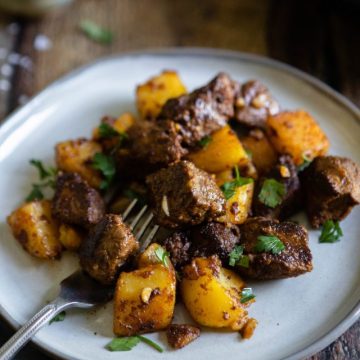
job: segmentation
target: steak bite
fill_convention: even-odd
[[[77,225],[88,228],[101,220],[105,213],[105,205],[103,200],[98,191],[88,185],[87,181],[81,178],[80,174],[74,173],[62,173],[57,177],[55,193],[52,203],[52,214],[63,223]]]
[[[200,335],[200,329],[194,326],[186,324],[171,324],[166,332],[168,342],[173,348],[178,349],[182,348],[199,337]]]
[[[360,166],[351,160],[347,158],[335,156],[316,157],[308,168],[304,171],[301,177],[305,185],[306,193],[306,204],[307,212],[311,225],[316,228],[323,224],[328,220],[342,220],[348,215],[354,206],[360,203]]]
[[[88,236],[82,243],[79,254],[81,267],[92,277],[103,284],[112,284],[116,280],[120,269],[126,262],[128,258],[138,250],[139,244],[133,235],[129,227],[124,224],[120,215],[110,214],[106,214],[103,218],[97,225],[92,228]]]
[[[264,128],[268,115],[274,115],[278,113],[280,109],[279,105],[273,98],[266,86],[256,80],[250,80],[242,85],[235,99],[235,118],[239,123],[249,127],[257,127]]]
[[[293,161],[291,156],[287,155],[280,156],[276,165],[270,172],[259,180],[256,187],[253,205],[253,210],[254,216],[261,216],[269,218],[284,220],[292,215],[301,208],[301,204],[300,181],[297,173],[297,169]],[[284,186],[284,194],[279,204],[274,207],[269,206],[260,200],[259,195],[263,187],[264,183],[268,179],[274,179]]]
[[[191,262],[192,258],[197,257],[208,257],[214,255],[218,255],[221,260],[227,263],[229,255],[235,246],[239,241],[240,235],[238,227],[234,225],[229,226],[222,223],[210,222],[193,227],[188,230],[175,232],[164,240],[164,246],[169,253],[173,265],[178,269]]]
[[[206,220],[211,220],[217,218],[225,213],[225,199],[221,191],[212,177],[204,171],[196,168],[194,164],[188,161],[181,161],[170,165],[170,166],[150,175],[145,179],[148,186],[150,200],[153,204],[155,220],[158,224],[170,228],[178,228],[183,226],[196,225]]]
[[[234,111],[233,107],[235,91],[235,85],[232,79],[226,73],[219,73],[210,83],[192,92],[192,93],[168,100],[165,104],[158,118],[159,123],[165,120],[172,120],[178,125],[178,132],[182,139],[182,143],[184,147],[194,147],[204,137],[211,134],[214,131],[226,125],[227,121],[234,116]]]
[[[254,279],[265,280],[293,277],[312,271],[312,257],[311,252],[308,246],[308,234],[306,229],[301,225],[291,222],[279,222],[275,220],[258,217],[250,219],[239,227],[241,234],[240,243],[244,248],[244,254],[249,256],[249,267],[237,266],[239,273]],[[257,252],[255,249],[259,241],[258,236],[276,236],[284,245],[286,248],[277,254],[270,252]]]

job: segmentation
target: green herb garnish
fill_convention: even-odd
[[[102,153],[96,153],[93,159],[92,165],[94,169],[98,170],[101,172],[105,179],[101,182],[100,187],[100,189],[104,190],[108,189],[112,182],[114,178],[116,173],[116,169],[115,160],[110,156],[108,156]]]
[[[114,129],[113,127],[106,123],[101,123],[99,126],[99,136],[102,138],[109,138],[114,137],[119,135],[119,132]]]
[[[67,312],[63,311],[61,312],[54,317],[54,318],[50,320],[49,325],[53,323],[54,322],[59,322],[64,321],[66,314],[66,313]]]
[[[238,167],[236,165],[235,167],[235,171],[236,177],[234,181],[224,183],[221,187],[221,189],[223,192],[226,200],[230,199],[235,193],[236,189],[237,188],[241,186],[246,185],[253,182],[253,178],[245,178],[240,176]]]
[[[159,247],[155,250],[155,254],[157,258],[161,261],[164,266],[168,267],[168,265],[167,258],[168,258],[170,254],[161,247]]]
[[[251,160],[253,156],[253,155],[252,151],[248,149],[245,148],[245,151],[247,155]]]
[[[52,176],[56,175],[57,171],[56,169],[52,167],[46,168],[42,163],[40,160],[32,159],[30,160],[30,164],[37,168],[39,172],[40,181],[49,177],[54,177]]]
[[[243,288],[241,294],[241,299],[240,301],[241,303],[245,303],[255,298],[255,295],[253,293],[252,288]]]
[[[44,198],[44,195],[41,188],[38,184],[33,184],[32,187],[33,187],[31,192],[30,193],[26,198],[25,200],[28,202],[35,200],[40,200]]]
[[[199,141],[199,144],[202,148],[206,148],[212,141],[213,140],[211,136],[209,135],[208,135],[204,137]]]
[[[272,179],[266,179],[263,183],[261,190],[258,196],[259,200],[267,206],[273,208],[280,204],[283,199],[286,193],[286,189],[285,185],[280,182],[276,180],[271,178]]]
[[[319,242],[322,243],[333,243],[338,241],[341,239],[339,238],[343,236],[343,233],[338,221],[327,220],[323,225],[321,234],[319,238]]]
[[[111,342],[106,345],[106,349],[110,350],[111,351],[129,351],[139,344],[140,340],[141,341],[149,345],[155,349],[160,352],[163,352],[163,348],[159,345],[151,340],[143,336],[139,335],[135,336],[127,337],[114,338]]]
[[[103,44],[110,44],[113,40],[113,33],[110,31],[101,27],[94,22],[90,20],[84,20],[80,22],[79,26],[82,31],[87,37],[96,42]]]
[[[271,236],[261,235],[262,236],[258,236],[257,240],[258,240],[256,245],[254,249],[257,252],[270,252],[275,255],[278,254],[285,249],[285,245],[283,243],[279,238],[275,236]]]
[[[312,161],[313,160],[306,155],[307,154],[302,154],[303,161],[302,164],[300,164],[297,168],[298,172],[300,172],[307,168],[310,165]]]
[[[249,258],[247,255],[243,255],[243,250],[244,250],[243,246],[239,245],[236,245],[229,255],[229,266],[233,266],[232,267],[236,265],[242,266],[248,268],[249,266]]]

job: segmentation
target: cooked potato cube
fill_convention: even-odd
[[[292,156],[296,165],[302,164],[305,156],[312,159],[318,156],[324,155],[328,152],[329,144],[329,140],[317,123],[310,114],[302,110],[295,111],[282,112],[276,115],[267,117],[267,131],[270,141],[278,152],[282,154],[288,154]]]
[[[222,172],[228,169],[232,169],[236,165],[244,165],[249,162],[249,158],[240,141],[234,131],[228,126],[226,126],[213,133],[209,139],[209,143],[205,147],[198,151],[189,155],[188,157],[197,167],[210,173],[217,173]]]
[[[229,169],[216,174],[215,175],[215,180],[218,186],[221,187],[224,183],[233,181],[234,179],[233,173],[233,169]]]
[[[218,328],[227,328],[234,331],[241,330],[248,320],[247,313],[245,308],[249,303],[242,304],[240,296],[241,292],[245,285],[241,278],[232,271],[222,268],[220,260],[215,256],[207,258],[194,258],[191,264],[185,266],[183,270],[183,278],[180,286],[183,301],[187,309],[194,320],[201,325]]]
[[[90,140],[82,139],[72,140],[59,143],[56,146],[56,162],[58,169],[67,172],[74,172],[80,175],[93,187],[98,188],[102,180],[100,173],[91,166],[92,160],[95,154],[103,151],[100,144]]]
[[[150,79],[145,83],[138,86],[136,90],[136,101],[138,110],[142,118],[156,118],[160,112],[162,107],[169,99],[177,97],[186,93],[186,89],[179,76],[175,71],[163,71],[161,74]]]
[[[157,331],[166,328],[171,322],[174,312],[176,293],[176,282],[175,271],[169,259],[166,256],[166,267],[156,255],[151,253],[157,249],[163,252],[166,251],[157,244],[152,244],[150,250],[147,250],[140,264],[144,266],[137,270],[130,272],[122,272],[117,282],[114,301],[114,320],[113,329],[116,336],[130,336],[142,333]]]
[[[251,209],[252,201],[254,190],[254,184],[253,182],[236,188],[233,196],[226,200],[226,215],[218,219],[218,221],[229,223],[228,222],[235,224],[241,224],[245,222],[249,214]]]
[[[72,226],[65,224],[61,224],[59,230],[59,239],[60,243],[64,246],[65,249],[72,251],[77,251],[79,248],[84,237],[83,233],[79,230]]]
[[[275,164],[277,160],[277,155],[275,150],[268,139],[263,131],[259,129],[251,131],[245,138],[241,138],[241,142],[245,149],[251,153],[251,157],[252,161],[256,168],[259,173],[263,174],[269,172]]]
[[[18,240],[25,250],[29,252],[33,256],[44,259],[52,259],[59,258],[61,254],[62,246],[58,238],[59,237],[58,224],[51,214],[51,208],[50,201],[46,200],[34,201],[26,203],[12,213],[7,219],[9,225],[15,238]]]

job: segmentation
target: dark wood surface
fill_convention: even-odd
[[[289,63],[319,78],[351,99],[355,104],[360,105],[360,8],[358,0],[327,1],[249,0],[171,0],[77,0],[69,8],[49,14],[36,20],[27,20],[9,16],[0,11],[0,69],[8,60],[1,57],[1,49],[23,56],[26,66],[14,66],[12,76],[6,71],[0,75],[0,121],[9,113],[60,76],[77,67],[104,55],[118,53],[129,50],[173,46],[200,46],[232,49],[264,55]],[[360,359],[360,321],[336,341],[319,353],[311,357],[312,360],[337,359],[342,360]],[[80,19],[90,19],[112,30],[116,36],[114,43],[105,46],[93,43],[77,31]],[[16,358],[41,360],[50,358],[29,344]],[[40,51],[34,48],[34,38],[40,34],[46,35],[52,41],[52,47],[46,51]],[[4,322],[0,321],[0,345],[10,336],[12,331]],[[9,91],[1,90],[7,83],[11,87]]]

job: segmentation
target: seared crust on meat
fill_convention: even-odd
[[[105,214],[105,205],[103,200],[98,191],[88,185],[87,181],[81,178],[80,174],[74,173],[60,173],[57,178],[55,194],[52,203],[52,212],[54,217],[67,224],[78,225],[87,228],[99,222]]]
[[[171,324],[166,332],[168,342],[173,348],[178,349],[182,348],[199,337],[200,335],[200,329],[194,326],[186,324]]]
[[[93,278],[104,284],[111,284],[115,282],[120,269],[126,262],[129,257],[139,248],[138,242],[133,235],[129,227],[124,224],[120,215],[110,214],[106,214],[103,218],[90,232],[88,236],[82,243],[79,254],[81,267]]]
[[[155,220],[160,225],[170,228],[178,228],[184,226],[195,225],[199,224],[205,220],[215,219],[225,213],[225,199],[221,191],[212,177],[204,171],[196,168],[194,164],[188,161],[182,161],[172,164],[168,167],[148,176],[146,180],[148,187],[150,199],[153,205]]]
[[[324,156],[315,158],[309,167],[303,172],[302,179],[305,185],[306,191],[306,203],[307,212],[311,225],[316,228],[323,224],[328,220],[342,220],[348,215],[354,206],[360,203],[360,166],[351,160],[347,158],[335,156]]]
[[[273,220],[259,217],[255,217],[248,220],[240,226],[241,237],[240,238],[240,243],[244,248],[244,254],[249,255],[249,268],[238,266],[237,269],[240,273],[254,279],[266,280],[293,277],[312,271],[312,257],[311,252],[308,246],[308,234],[306,229],[301,225],[291,222],[280,222]],[[278,237],[285,246],[284,250],[275,255],[270,252],[263,252],[259,253],[254,250],[258,241],[258,237],[262,235]]]
[[[219,73],[210,83],[192,92],[192,93],[168,100],[165,104],[158,118],[159,123],[165,120],[172,120],[178,125],[178,132],[182,140],[182,144],[186,147],[193,147],[205,136],[226,125],[227,121],[234,115],[233,103],[234,103],[235,88],[233,80],[226,73]]]

